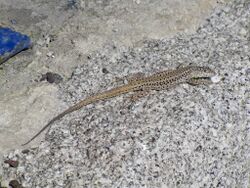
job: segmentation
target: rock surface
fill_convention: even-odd
[[[77,65],[81,65],[87,63],[91,52],[98,50],[102,50],[104,44],[114,44],[117,46],[136,46],[139,41],[148,38],[160,38],[173,35],[177,32],[190,32],[194,31],[209,13],[213,7],[218,4],[216,0],[192,0],[187,3],[181,0],[167,1],[155,0],[157,1],[121,1],[111,0],[107,1],[57,0],[45,0],[41,1],[27,0],[1,0],[0,11],[0,25],[6,27],[10,27],[15,29],[30,36],[34,44],[33,48],[19,54],[0,66],[0,139],[0,160],[4,152],[5,154],[9,149],[20,148],[20,142],[24,142],[46,122],[54,115],[58,113],[67,106],[59,99],[63,99],[57,91],[60,80],[67,81],[71,76],[73,71]],[[51,73],[60,76],[53,81],[46,73]],[[33,142],[34,145],[38,144],[39,139]],[[45,74],[47,82],[43,80]]]
[[[77,67],[68,81],[60,84],[59,92],[62,99],[70,105],[92,94],[97,93],[118,85],[115,81],[117,77],[121,77],[139,72],[148,74],[165,69],[174,68],[180,64],[192,64],[212,67],[223,79],[219,82],[209,86],[194,87],[187,85],[182,85],[170,91],[153,92],[148,96],[132,103],[124,96],[91,105],[67,116],[54,124],[46,135],[45,140],[35,148],[22,151],[15,150],[6,154],[4,158],[20,162],[15,170],[4,163],[3,179],[7,181],[16,179],[25,187],[156,187],[249,187],[249,158],[250,154],[249,125],[250,106],[249,95],[250,68],[249,51],[249,36],[250,2],[246,0],[237,0],[217,8],[205,22],[192,34],[182,34],[170,38],[153,40],[149,39],[145,40],[133,47],[128,47],[111,43],[94,53],[88,55],[84,64]],[[35,97],[30,98],[30,104],[42,105]],[[69,7],[76,8],[82,4],[73,4]],[[31,92],[40,93],[38,89]]]

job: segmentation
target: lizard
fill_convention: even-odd
[[[167,90],[177,85],[185,83],[193,85],[207,85],[212,83],[211,77],[215,76],[215,72],[208,67],[194,66],[188,66],[184,67],[180,66],[173,70],[168,70],[156,73],[149,76],[142,76],[142,75],[129,79],[128,78],[128,83],[103,92],[97,94],[92,96],[90,96],[83,100],[70,107],[50,120],[42,129],[29,140],[25,143],[21,145],[23,146],[28,144],[37,137],[45,130],[49,127],[56,121],[62,118],[66,115],[82,108],[83,107],[101,100],[109,99],[127,93],[134,92],[132,99],[140,98],[148,94],[152,90]]]

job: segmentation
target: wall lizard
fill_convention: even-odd
[[[181,66],[174,70],[169,70],[153,74],[153,75],[145,77],[143,76],[138,76],[134,78],[129,79],[127,84],[111,89],[87,98],[81,101],[70,107],[52,119],[36,134],[29,140],[22,145],[26,145],[36,138],[38,136],[53,123],[66,115],[79,109],[87,105],[94,103],[98,101],[107,99],[111,98],[127,93],[132,92],[136,93],[131,97],[134,99],[144,96],[149,93],[150,90],[163,90],[168,89],[175,86],[183,83],[187,83],[193,85],[207,84],[211,84],[212,82],[210,78],[215,75],[214,71],[207,67],[191,66],[185,67]]]

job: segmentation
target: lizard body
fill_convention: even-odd
[[[213,82],[209,78],[215,75],[214,71],[207,67],[191,66],[186,67],[181,67],[174,70],[169,70],[153,74],[153,75],[145,77],[141,76],[133,79],[130,79],[127,84],[120,86],[98,94],[88,97],[72,106],[67,109],[52,119],[35,135],[28,141],[22,145],[26,145],[36,138],[38,136],[53,123],[66,115],[79,109],[83,107],[101,100],[112,98],[123,94],[131,92],[135,92],[135,98],[143,96],[151,90],[164,90],[183,83],[187,83],[192,85],[209,84]]]

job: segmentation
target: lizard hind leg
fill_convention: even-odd
[[[126,79],[128,83],[132,83],[133,81],[137,81],[143,78],[144,76],[145,78],[145,74],[141,72],[139,72],[134,74],[133,74],[129,76],[120,77],[116,77],[115,80],[115,82],[124,82]]]
[[[131,82],[137,81],[145,77],[145,74],[141,72],[137,72],[139,73],[136,73],[126,77],[127,81],[129,82],[127,83],[133,83]]]
[[[182,63],[180,64],[176,67],[176,69],[180,69],[185,67],[188,66],[183,63]]]

